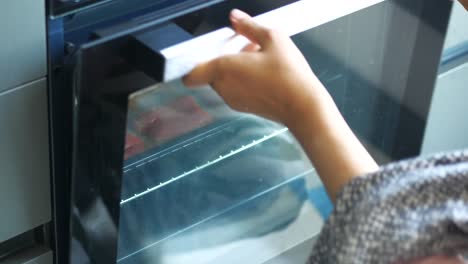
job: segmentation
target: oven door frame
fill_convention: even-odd
[[[140,83],[129,86],[115,84],[111,90],[108,85],[100,87],[90,84],[97,79],[101,79],[106,67],[111,65],[117,53],[128,41],[131,34],[164,23],[175,18],[190,15],[182,12],[146,23],[111,36],[107,36],[82,46],[76,54],[76,67],[74,73],[73,96],[73,149],[70,188],[69,228],[68,247],[68,263],[81,263],[80,254],[84,253],[94,263],[115,263],[117,259],[117,251],[121,184],[125,138],[128,95],[155,83],[154,79],[143,77],[139,79]],[[417,15],[420,10],[418,23],[429,23],[435,29],[435,33],[427,32],[425,28],[417,25],[416,47],[425,46],[425,49],[415,49],[412,55],[403,103],[414,102],[415,95],[420,99],[417,108],[422,117],[421,123],[415,123],[413,118],[403,109],[398,123],[395,147],[392,151],[394,158],[403,158],[419,154],[429,108],[451,7],[450,1],[431,0],[421,1],[413,1],[397,0],[396,2]],[[163,58],[161,65],[158,69],[163,77],[169,71],[171,63],[187,56],[187,42],[167,47],[172,50],[176,46],[182,52],[177,56],[170,56],[162,49],[159,55]],[[403,25],[396,19],[392,19],[390,37],[389,41],[400,41],[398,31]],[[217,31],[202,35],[198,38],[188,42],[193,42],[205,38],[215,42],[225,43],[227,34],[214,39],[210,36],[217,35]],[[390,60],[383,78],[394,79],[392,70],[399,62]],[[194,61],[190,61],[191,67],[204,59],[215,57],[223,54],[216,50],[215,54],[199,57]],[[190,69],[190,67],[175,74],[171,74],[156,81],[168,80],[180,77]],[[339,17],[321,20],[322,22],[305,26],[302,30],[309,29]],[[212,8],[214,10],[225,3],[234,1],[226,1],[213,6],[203,7],[202,11]],[[265,10],[246,10],[258,15],[270,11],[267,6]],[[360,9],[344,11],[343,16]],[[389,52],[402,46],[397,45],[389,48]],[[368,1],[369,6],[382,1]],[[102,67],[102,63],[107,61],[109,65]],[[425,87],[418,90],[410,87]],[[301,31],[292,30],[295,34]],[[228,10],[224,10],[226,18]],[[220,29],[229,32],[227,28]],[[80,246],[77,251],[77,242]],[[116,70],[129,70],[124,68]]]
[[[62,3],[55,3],[61,0],[45,0],[48,2],[49,12],[52,18],[59,18],[79,13],[83,11],[104,6],[111,9],[116,10],[125,10],[124,13],[136,6],[144,6],[145,9],[154,9],[157,6],[172,6],[181,4],[193,6],[201,5],[209,2],[211,3],[223,1],[224,0],[176,0],[169,3],[164,3],[164,1],[155,3],[154,1],[146,0],[139,0],[130,2],[126,0],[86,0],[82,1],[78,0],[74,0]]]

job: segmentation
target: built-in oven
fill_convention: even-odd
[[[289,34],[308,60],[315,73],[324,83],[351,127],[379,163],[416,155],[420,148],[451,5],[450,1],[430,0],[339,0],[317,1],[312,0],[150,1],[145,0],[83,1],[53,0],[49,6],[49,55],[51,70],[49,91],[52,132],[55,241],[56,263],[63,263],[305,263],[322,226],[333,207],[312,165],[299,144],[285,126],[259,117],[234,111],[209,87],[194,90],[185,87],[180,79],[198,63],[226,54],[239,52],[248,41],[229,28],[228,15],[231,8],[239,8],[253,15],[258,22]]]

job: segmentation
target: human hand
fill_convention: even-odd
[[[276,31],[260,26],[248,15],[235,9],[231,14],[230,19],[235,30],[240,34],[248,38],[253,44],[248,45],[240,54],[224,56],[197,66],[184,80],[186,86],[195,86],[210,84],[223,98],[227,104],[236,110],[256,114],[285,124],[299,141],[318,172],[331,198],[335,199],[337,194],[353,177],[378,170],[378,166],[348,126],[325,88],[311,70],[307,62],[290,38]]]
[[[464,6],[467,11],[468,11],[468,0],[459,0],[460,3]]]
[[[307,100],[305,99],[317,98],[326,93],[322,85],[313,73],[304,57],[289,37],[279,32],[264,27],[258,24],[247,14],[238,10],[232,10],[230,17],[231,23],[238,34],[242,35],[249,39],[252,43],[245,47],[241,53],[233,55],[227,55],[199,65],[188,75],[183,80],[188,87],[210,84],[225,101],[230,106],[236,110],[256,114],[286,124],[292,121],[295,114],[293,110],[303,104],[313,104],[315,100]]]

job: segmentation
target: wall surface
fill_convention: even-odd
[[[468,148],[468,61],[439,75],[434,94],[422,149],[422,153],[426,154],[457,149]],[[468,13],[458,2],[454,6],[445,45],[445,51],[453,48],[468,45]]]

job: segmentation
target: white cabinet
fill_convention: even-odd
[[[40,78],[46,75],[46,57],[45,4],[43,0],[1,0],[0,6],[0,92],[32,81]]]
[[[48,133],[46,79],[42,79],[0,94],[0,208],[1,212],[0,223],[0,242],[8,239],[50,221],[51,217],[50,183],[49,168]]]
[[[27,249],[8,258],[0,261],[1,264],[53,264],[53,256],[52,251],[46,248],[42,247],[35,247],[37,248],[33,248]]]

